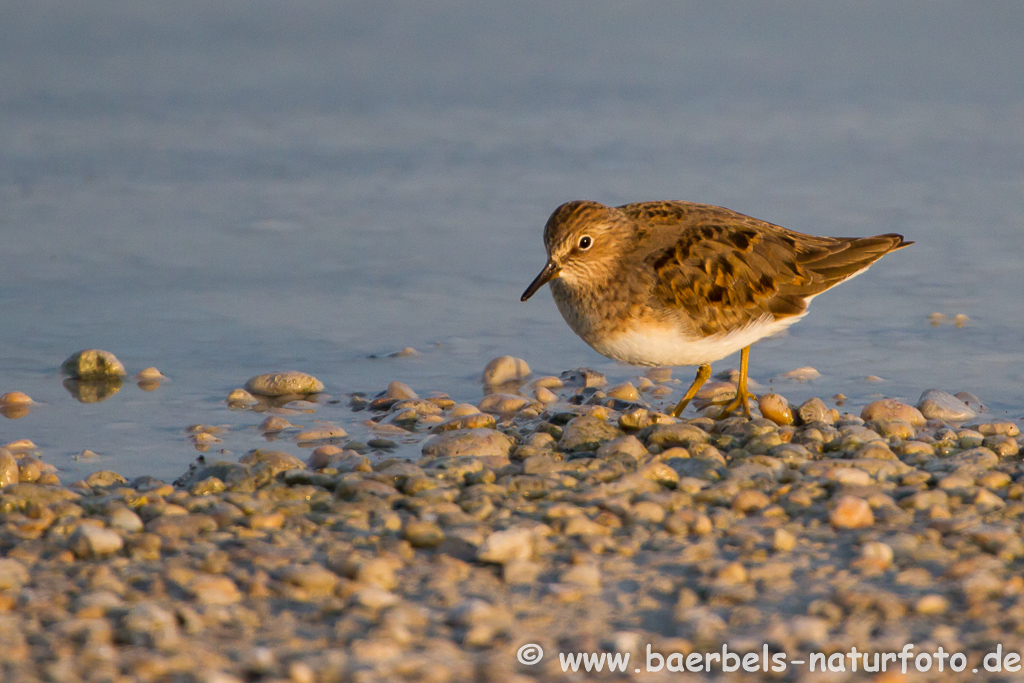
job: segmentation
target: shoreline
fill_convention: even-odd
[[[841,415],[816,398],[797,407],[762,399],[761,411],[776,418],[669,418],[644,406],[661,384],[656,373],[650,387],[602,387],[596,372],[526,381],[529,369],[512,364],[511,378],[472,407],[441,396],[420,398],[399,382],[375,398],[353,396],[351,408],[379,425],[377,450],[361,451],[343,432],[306,429],[304,443],[319,443],[306,463],[269,445],[228,463],[210,455],[174,483],[101,471],[71,485],[10,480],[9,460],[0,458],[0,639],[0,670],[5,681],[237,681],[490,680],[499,681],[624,680],[623,674],[563,673],[556,652],[629,653],[642,673],[629,672],[625,680],[670,680],[680,673],[646,671],[653,655],[720,652],[784,654],[793,665],[775,677],[810,681],[818,677],[794,663],[808,652],[899,652],[905,645],[963,653],[972,668],[999,645],[1008,653],[1024,651],[1024,546],[1020,535],[1024,501],[1020,430],[1014,422],[978,416],[957,422],[926,418],[918,408],[890,400],[873,402],[860,415]],[[404,427],[418,426],[421,458],[388,457],[385,443]],[[527,643],[543,647],[543,661],[525,665],[516,655]],[[191,430],[194,443],[217,438],[201,424]],[[263,427],[300,430],[272,414]],[[727,386],[709,386],[705,399],[721,398]],[[945,410],[958,407],[936,393]]]

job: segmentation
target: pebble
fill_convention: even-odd
[[[531,560],[534,549],[534,535],[528,528],[516,527],[490,533],[479,547],[476,556],[479,561],[503,565],[516,560]]]
[[[18,391],[8,392],[0,396],[0,406],[6,407],[31,405],[33,402],[31,398],[25,393]]]
[[[814,368],[809,366],[806,366],[786,372],[781,375],[782,378],[799,382],[806,382],[820,377],[821,373]]]
[[[496,419],[493,415],[484,413],[478,411],[471,414],[455,417],[435,425],[431,430],[435,433],[447,431],[475,429],[495,429],[497,425]]]
[[[600,569],[592,563],[575,565],[563,571],[559,576],[560,582],[576,586],[592,589],[598,589],[601,585],[601,576]]]
[[[122,625],[123,638],[128,643],[139,647],[150,648],[159,651],[171,651],[177,648],[181,641],[181,633],[178,626],[178,620],[172,612],[153,602],[144,602],[130,608],[124,618]]]
[[[396,568],[396,562],[384,558],[372,557],[353,563],[347,575],[356,581],[390,591],[398,586],[398,580],[395,573]]]
[[[513,446],[512,440],[504,434],[493,429],[480,428],[476,429],[446,431],[431,437],[422,446],[423,457],[432,458],[473,456],[477,457],[500,456],[508,456]]]
[[[443,408],[436,402],[430,400],[416,399],[404,399],[398,401],[391,406],[390,411],[400,415],[406,414],[410,415],[415,419],[425,417],[439,416],[443,411]],[[394,419],[398,421],[397,415]]]
[[[983,446],[993,451],[998,455],[1002,457],[1009,457],[1016,456],[1019,451],[1019,444],[1015,438],[1001,434],[984,437]]]
[[[369,586],[358,590],[355,595],[355,600],[360,606],[368,608],[372,610],[380,610],[392,607],[400,603],[402,598],[392,592],[375,586]]]
[[[347,436],[346,430],[338,426],[325,424],[312,429],[307,429],[299,432],[294,435],[294,440],[300,444],[333,439],[338,439]]]
[[[706,444],[711,438],[709,434],[698,426],[682,422],[664,425],[659,425],[653,428],[647,438],[647,446],[657,446],[663,449],[673,447],[691,448],[696,445]]]
[[[766,494],[761,491],[750,489],[744,489],[737,493],[733,500],[732,505],[733,509],[740,513],[747,514],[759,511],[767,507],[771,504],[771,500]]]
[[[779,528],[773,532],[773,548],[779,552],[791,552],[796,546],[796,536],[791,532],[785,529]]]
[[[514,559],[502,564],[502,579],[506,584],[515,585],[530,584],[536,581],[542,569],[541,565],[530,560]]]
[[[420,398],[407,384],[397,381],[393,381],[389,383],[384,395],[384,398],[396,401]]]
[[[761,395],[758,399],[758,406],[762,416],[774,422],[779,425],[791,425],[794,421],[794,417],[793,412],[785,398],[778,394],[772,393],[767,393]]]
[[[577,368],[579,369],[563,372],[560,376],[560,380],[566,384],[572,386],[580,386],[586,388],[599,388],[605,385],[607,382],[605,375],[590,368]]]
[[[29,574],[28,570],[22,563],[15,559],[7,558],[0,558],[0,591],[20,590],[22,586],[29,581]]]
[[[238,462],[248,465],[260,465],[262,471],[273,477],[279,473],[294,469],[304,469],[305,465],[299,458],[286,452],[268,449],[256,449],[241,456]]]
[[[956,392],[955,397],[960,400],[977,413],[983,412],[988,409],[977,396],[966,391]]]
[[[262,374],[252,377],[245,383],[245,389],[252,394],[275,397],[289,395],[303,395],[322,392],[324,388],[324,384],[311,375],[296,371],[288,371]]]
[[[126,479],[121,475],[115,472],[107,470],[101,470],[92,473],[85,479],[85,483],[89,486],[94,487],[108,487],[127,483]]]
[[[275,433],[294,427],[289,421],[279,416],[269,416],[261,422],[258,428],[262,433]]]
[[[740,584],[745,583],[749,580],[749,575],[745,567],[740,562],[731,562],[719,570],[716,579],[725,584]]]
[[[977,431],[985,436],[1001,435],[1011,437],[1016,437],[1020,436],[1020,431],[1018,427],[1015,423],[1001,420],[989,423],[985,423],[977,425]]]
[[[19,482],[19,469],[17,461],[12,453],[7,448],[0,448],[0,488]]]
[[[542,403],[547,404],[556,402],[558,400],[558,396],[548,388],[544,387],[537,387],[534,393],[536,399]]]
[[[446,412],[449,419],[453,419],[461,417],[465,417],[473,415],[478,415],[482,412],[474,405],[466,403],[459,403],[454,405]]]
[[[137,373],[134,378],[136,381],[160,381],[168,378],[156,367],[151,366],[145,368]]]
[[[917,407],[925,419],[936,419],[948,422],[962,422],[973,419],[978,414],[963,401],[950,393],[936,389],[928,389],[922,393]]]
[[[528,377],[531,373],[529,366],[525,360],[506,355],[492,359],[486,366],[483,372],[482,380],[485,385],[499,385]]]
[[[339,581],[339,577],[334,573],[318,564],[313,563],[309,564],[295,564],[282,569],[279,575],[280,580],[301,590],[303,598],[307,599],[324,597],[332,595]]]
[[[639,393],[636,387],[631,383],[627,382],[616,386],[606,391],[607,396],[621,400],[626,401],[634,402],[640,399]]]
[[[457,605],[450,613],[447,620],[453,625],[461,628],[464,632],[462,639],[463,645],[469,647],[488,647],[496,636],[507,631],[509,623],[509,616],[506,611],[482,599],[476,598],[470,598]]]
[[[650,411],[645,408],[638,407],[622,411],[619,417],[618,424],[619,428],[628,431],[637,431],[653,424],[652,415]]]
[[[917,613],[923,615],[931,617],[938,616],[947,613],[949,608],[949,600],[945,597],[941,595],[932,593],[924,595],[917,599],[914,608]]]
[[[243,595],[235,583],[230,577],[219,575],[199,575],[189,583],[188,592],[197,602],[203,605],[229,605],[242,601]]]
[[[403,536],[413,547],[422,548],[432,548],[441,544],[445,537],[443,530],[435,522],[415,520],[410,522],[404,527]]]
[[[973,501],[974,505],[980,508],[995,509],[1005,508],[1006,504],[997,494],[983,488],[978,490]]]
[[[559,447],[566,451],[574,452],[581,451],[596,451],[603,442],[622,436],[623,432],[615,426],[600,418],[590,415],[584,415],[572,419],[563,427],[562,435],[559,441]]]
[[[806,401],[798,408],[797,413],[803,423],[817,423],[834,424],[838,418],[837,412],[828,408],[820,398],[814,397]]]
[[[642,458],[647,455],[647,450],[639,439],[633,435],[621,436],[604,441],[596,451],[596,457],[600,459],[605,460],[618,453],[623,453],[628,455],[638,461]]]
[[[108,513],[107,523],[113,529],[120,530],[129,533],[138,532],[144,530],[144,523],[136,512],[127,507],[117,507]]]
[[[30,483],[38,481],[43,473],[35,460],[28,458],[23,458],[19,464],[18,469],[18,482]],[[85,482],[81,482],[86,486],[89,485]]]
[[[914,438],[916,435],[916,431],[914,427],[903,419],[884,419],[874,421],[875,428],[880,435],[887,438],[892,437],[905,440]]]
[[[876,522],[870,506],[866,500],[852,496],[841,496],[829,514],[830,523],[837,529],[854,529],[871,526]]]
[[[957,453],[948,457],[927,462],[923,468],[927,471],[942,471],[953,472],[970,477],[976,477],[999,464],[999,457],[996,453],[986,447],[977,447]]]
[[[477,406],[481,412],[496,414],[512,414],[529,404],[529,400],[524,397],[514,394],[496,393],[485,396]]]
[[[892,564],[894,557],[894,553],[891,547],[883,542],[875,541],[870,541],[861,545],[861,558],[868,563],[880,570],[886,569]]]
[[[241,406],[258,404],[260,402],[253,395],[244,389],[240,388],[236,388],[230,392],[227,398],[227,402],[232,405],[236,405]]]
[[[921,427],[925,425],[926,419],[918,409],[894,399],[881,399],[868,404],[861,412],[860,417],[866,421],[891,420],[895,419],[902,420],[914,427]]]
[[[837,467],[831,471],[829,478],[840,484],[848,486],[869,486],[872,482],[872,478],[870,474],[863,470],[850,467]]]
[[[564,386],[564,382],[559,377],[547,375],[536,378],[521,387],[521,393],[528,394],[537,389],[544,388],[550,390],[558,389]]]
[[[695,400],[703,402],[722,401],[728,400],[736,396],[736,385],[731,382],[714,381],[705,382],[695,395]]]
[[[82,559],[88,559],[118,552],[124,547],[124,539],[115,531],[96,526],[83,524],[68,538],[68,547],[76,556]]]
[[[86,349],[73,354],[62,363],[62,372],[73,379],[90,380],[96,380],[120,378],[127,374],[123,365],[111,352],[95,349]]]

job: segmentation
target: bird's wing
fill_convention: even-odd
[[[778,319],[804,314],[808,299],[855,275],[888,252],[911,243],[894,234],[863,238],[833,238],[805,235],[719,207],[681,202],[656,202],[618,207],[636,221],[643,242],[652,247],[639,255],[653,277],[653,302],[659,310],[669,309],[686,318],[703,335],[724,334],[766,317]]]

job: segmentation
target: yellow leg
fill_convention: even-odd
[[[679,416],[704,383],[708,380],[711,374],[711,368],[710,364],[702,364],[698,369],[695,379],[683,397],[670,414],[673,418],[678,418]]]
[[[730,416],[739,407],[748,419],[752,418],[749,406],[749,400],[750,396],[747,386],[747,382],[749,351],[750,347],[748,346],[741,351],[741,362],[740,375],[735,399],[725,407],[716,419],[723,419]]]

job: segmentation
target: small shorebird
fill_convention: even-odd
[[[721,418],[740,408],[750,418],[747,372],[750,345],[762,338],[777,333],[803,317],[812,298],[862,272],[887,253],[912,244],[896,233],[860,238],[831,238],[802,234],[721,207],[680,201],[644,202],[611,207],[590,201],[571,201],[556,208],[543,230],[548,262],[520,298],[524,302],[548,282],[559,310],[573,331],[600,354],[631,364],[649,366],[698,365],[695,379],[671,414],[677,418],[711,374],[710,363],[742,350],[736,398],[723,409]]]

